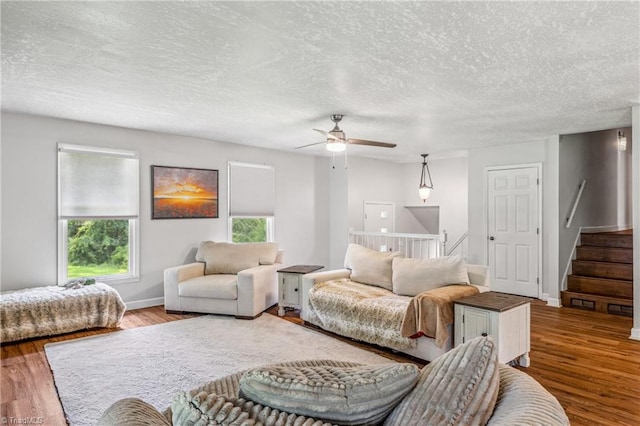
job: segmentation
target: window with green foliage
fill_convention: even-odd
[[[65,284],[70,280],[81,278],[97,278],[101,281],[116,283],[135,281],[139,279],[138,249],[139,245],[139,162],[136,151],[65,144],[58,144],[58,284]]]
[[[275,189],[275,169],[270,165],[235,162],[229,162],[228,168],[229,219],[228,236],[229,240],[235,243],[252,242],[274,242],[274,235]]]
[[[129,220],[68,220],[67,225],[67,232],[68,236],[67,245],[68,249],[67,272],[67,278],[92,277],[127,274],[129,269]]]
[[[267,218],[232,218],[232,226],[233,232],[232,237],[232,241],[236,243],[243,242],[267,242]]]

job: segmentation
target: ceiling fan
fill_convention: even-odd
[[[340,152],[345,150],[347,144],[358,145],[363,145],[388,148],[393,148],[397,145],[393,143],[380,142],[360,139],[346,138],[345,133],[339,128],[338,124],[342,119],[344,115],[342,114],[334,114],[329,117],[335,124],[334,128],[328,132],[314,128],[313,130],[326,136],[326,141],[309,144],[295,148],[295,149],[299,149],[320,144],[325,143],[327,150],[334,152]]]

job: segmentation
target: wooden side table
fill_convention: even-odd
[[[455,319],[454,324],[454,342],[456,346],[478,336],[492,335],[498,349],[498,358],[500,363],[508,363],[517,359],[520,366],[526,367],[530,365],[529,353],[530,349],[530,298],[495,292],[485,292],[457,300],[454,304]]]
[[[316,265],[297,265],[278,270],[279,293],[278,310],[278,316],[285,316],[285,308],[289,308],[300,309],[301,305],[301,299],[302,277],[305,274],[317,271],[325,267],[324,266]]]

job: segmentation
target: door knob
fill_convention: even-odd
[[[495,239],[492,235],[491,237],[490,235],[489,240],[493,241]]]

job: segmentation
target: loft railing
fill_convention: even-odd
[[[449,247],[446,247],[445,255],[448,256],[458,254],[462,256],[467,256],[467,247],[468,231],[466,231],[460,238]],[[456,253],[456,249],[458,252]]]
[[[584,188],[586,184],[586,180],[582,180],[578,187],[577,194],[576,196],[570,212],[566,219],[565,227],[570,228],[574,217],[581,198]]]
[[[364,232],[362,231],[349,231],[349,241],[377,251],[386,252],[400,251],[404,257],[413,258],[429,258],[438,257],[446,252],[446,231],[441,234],[418,234],[396,233]]]

